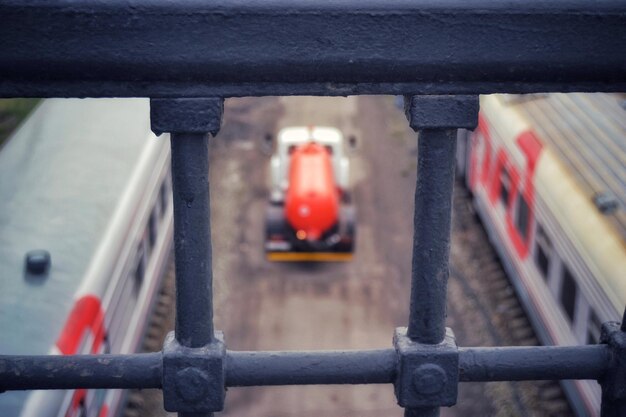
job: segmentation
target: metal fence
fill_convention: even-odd
[[[604,323],[600,344],[592,346],[467,348],[457,347],[451,330],[444,326],[450,239],[450,224],[456,129],[476,127],[479,94],[501,92],[518,93],[566,91],[626,91],[626,3],[620,0],[580,1],[399,0],[383,1],[232,0],[224,5],[217,1],[111,0],[106,2],[47,0],[1,0],[0,5],[0,97],[151,97],[152,130],[171,133],[174,208],[177,310],[175,332],[168,336],[161,353],[124,355],[0,356],[0,390],[95,388],[162,388],[166,409],[182,416],[206,416],[223,409],[226,387],[261,385],[317,384],[394,384],[399,405],[405,408],[407,416],[436,416],[440,407],[456,404],[458,382],[473,381],[564,379],[595,379],[602,385],[602,416],[626,416],[626,325]],[[208,180],[208,137],[220,129],[224,97],[271,95],[339,95],[404,93],[408,123],[420,134],[414,225],[412,284],[408,327],[396,329],[390,349],[363,351],[250,352],[227,351],[223,335],[213,329],[211,240]]]

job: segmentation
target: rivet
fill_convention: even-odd
[[[441,392],[445,386],[447,381],[447,377],[445,372],[439,365],[433,364],[423,364],[414,371],[412,377],[413,384],[418,393],[432,395]]]
[[[184,400],[194,402],[199,400],[206,395],[208,391],[209,379],[208,375],[204,372],[196,368],[190,367],[180,370],[176,373],[176,391]]]

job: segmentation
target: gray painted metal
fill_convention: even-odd
[[[409,97],[407,109],[411,126],[420,131],[415,211],[411,305],[405,350],[397,340],[395,351],[293,353],[269,352],[227,352],[213,329],[211,250],[208,180],[208,134],[218,132],[223,104],[219,97],[282,94],[344,95],[370,93],[434,94],[559,91],[615,91],[626,90],[626,3],[620,0],[505,1],[475,0],[417,0],[312,2],[308,0],[234,0],[224,4],[216,0],[190,0],[183,5],[163,0],[111,0],[107,2],[48,0],[0,0],[0,40],[0,96],[70,97],[152,96],[152,127],[155,132],[171,132],[177,288],[176,334],[165,343],[163,355],[23,357],[0,356],[0,390],[36,388],[101,387],[117,388],[163,386],[167,402],[183,416],[213,415],[209,411],[221,409],[226,384],[395,383],[401,387],[413,384],[408,398],[406,415],[438,416],[438,405],[450,404],[459,380],[599,378],[603,386],[603,416],[610,417],[625,414],[625,331],[605,324],[602,347],[461,349],[444,341],[452,192],[456,128],[476,125],[476,97]],[[436,394],[438,401],[424,401],[424,397]]]
[[[494,348],[460,348],[459,372],[461,381],[501,381],[585,379],[595,380],[601,378],[606,371],[610,361],[610,351],[606,345],[588,345],[584,346],[545,346]]]
[[[0,96],[71,97],[102,96],[185,97],[275,95],[341,95],[375,93],[398,94],[433,94],[566,91],[626,91],[626,3],[620,0],[561,0],[497,1],[485,0],[394,0],[386,2],[353,0],[315,2],[308,0],[251,0],[247,1],[191,0],[182,3],[160,0],[123,1],[1,0],[0,11],[3,21],[0,33]]]
[[[177,310],[175,327],[177,340],[184,346],[191,347],[201,347],[213,341],[212,274],[212,261],[210,231],[208,170],[208,134],[182,134],[171,132],[172,160],[172,184],[174,199],[174,231],[176,282],[176,306]]]
[[[601,337],[601,343],[607,343],[610,350],[610,359],[606,374],[601,377],[599,381],[602,387],[602,398],[601,413],[602,417],[623,417],[626,413],[626,325],[624,319],[621,324],[614,322],[603,323]],[[626,320],[626,309],[623,316]]]
[[[0,392],[7,390],[96,388],[161,388],[162,358],[161,352],[129,355],[56,355],[0,356]]]
[[[413,408],[405,409],[404,417],[439,417],[440,413],[439,407],[427,407],[425,408]]]
[[[241,352],[231,351],[227,353],[226,372],[226,386],[233,386],[326,384],[367,384],[390,383],[395,379],[397,362],[396,352],[392,349],[348,351],[328,351],[308,352],[304,351],[292,352]]]
[[[223,98],[201,98],[192,99],[151,100],[151,124],[154,132],[171,132],[172,184],[174,207],[174,235],[176,282],[176,308],[175,333],[164,344],[164,361],[163,384],[165,409],[169,411],[179,411],[179,417],[213,416],[212,412],[223,409],[225,395],[223,366],[225,347],[223,341],[215,337],[213,322],[212,263],[210,216],[208,133],[216,134],[219,130],[223,111]]]
[[[203,346],[213,341],[212,274],[212,260],[210,234],[208,166],[208,134],[187,134],[171,133],[172,161],[172,177],[174,200],[174,231],[176,282],[176,337],[182,345],[194,348]]]
[[[449,273],[450,234],[457,132],[457,128],[474,128],[478,121],[478,96],[433,96],[427,97],[405,96],[405,112],[411,128],[419,130],[417,180],[415,194],[413,252],[409,320],[406,336],[410,341],[401,341],[404,334],[395,333],[394,344],[400,355],[401,364],[395,385],[395,392],[399,404],[405,407],[405,417],[416,416],[439,416],[439,405],[455,405],[458,385],[458,354],[452,333],[446,337],[445,321],[447,284]]]
[[[478,119],[479,105],[479,100],[477,95],[428,95],[424,96],[406,96],[404,100],[405,114],[409,122],[410,127],[415,130],[424,129],[458,129],[462,128],[472,130],[476,127]]]
[[[450,406],[456,404],[458,390],[459,368],[459,354],[453,332],[448,327],[444,340],[438,344],[422,344],[410,339],[407,335],[407,328],[396,328],[393,341],[398,357],[398,373],[394,383],[395,393],[400,406],[415,409],[425,409],[429,407]]]
[[[399,356],[394,348],[376,350],[330,351],[226,351],[224,367],[224,387],[283,385],[338,384],[377,384],[394,383],[398,372]],[[162,388],[163,358],[161,353],[126,355],[0,355],[0,391],[34,389],[100,388]],[[458,365],[460,382],[495,381],[505,380],[602,379],[610,367],[613,358],[610,348],[606,345],[573,346],[458,348],[459,360]]]
[[[166,99],[150,99],[150,108],[151,128],[156,135],[166,132],[210,134],[214,136],[219,132],[223,116],[224,98],[210,97],[208,98],[188,98]]]
[[[174,332],[170,332],[166,338],[163,351],[162,385],[164,400],[164,409],[168,411],[175,411],[192,414],[203,413],[209,413],[222,410],[224,406],[225,394],[224,369],[225,347],[222,333],[216,333],[212,342],[200,347],[192,348],[181,345],[176,339]]]
[[[408,330],[407,335],[414,340],[426,344],[438,344],[443,340],[445,333],[446,301],[447,282],[449,273],[448,266],[450,243],[450,234],[452,191],[454,176],[454,159],[456,148],[456,129],[441,130],[432,129],[420,131],[418,142],[418,157],[417,180],[415,195],[414,233],[410,311]]]

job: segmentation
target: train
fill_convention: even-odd
[[[478,127],[473,131],[459,130],[457,145],[457,172],[471,193],[473,204],[541,342],[546,345],[598,344],[603,321],[620,321],[626,301],[626,94],[570,94],[495,95],[481,96]],[[596,381],[562,381],[562,386],[575,414],[580,417],[596,417],[600,415],[600,387]]]
[[[150,314],[171,258],[173,233],[169,138],[167,134],[157,138],[150,131],[148,99],[51,99],[43,101],[12,135],[0,151],[0,296],[0,330],[5,337],[0,338],[0,354],[61,355],[103,353],[131,353],[140,349]],[[0,417],[114,417],[123,411],[127,392],[120,390],[77,390],[13,391],[0,394]]]
[[[351,199],[349,184],[349,161],[344,153],[344,137],[338,129],[332,127],[314,126],[284,128],[278,134],[275,153],[270,160],[271,174],[271,191],[266,213],[265,246],[267,259],[271,261],[346,261],[351,259],[355,245],[356,223],[356,211]]]

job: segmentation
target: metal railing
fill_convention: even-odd
[[[626,325],[605,322],[599,346],[458,348],[451,331],[444,326],[450,240],[450,226],[456,129],[476,127],[479,94],[499,92],[519,93],[565,91],[626,91],[626,3],[618,0],[587,2],[579,0],[506,2],[479,0],[419,0],[315,2],[278,0],[189,1],[180,3],[152,0],[93,2],[87,1],[4,0],[0,2],[0,97],[151,97],[152,130],[171,133],[174,210],[177,304],[175,332],[168,336],[161,353],[122,355],[0,356],[0,390],[94,388],[162,388],[165,408],[182,416],[208,415],[222,410],[227,386],[310,384],[394,384],[399,405],[406,408],[406,416],[438,416],[439,407],[456,404],[458,382],[471,381],[563,379],[596,379],[602,385],[602,416],[626,416]],[[213,328],[211,243],[208,180],[208,138],[220,129],[224,97],[262,95],[343,95],[348,94],[405,94],[407,118],[420,137],[415,205],[412,282],[408,328],[396,329],[392,348],[372,351],[242,352],[228,351],[222,335]]]

